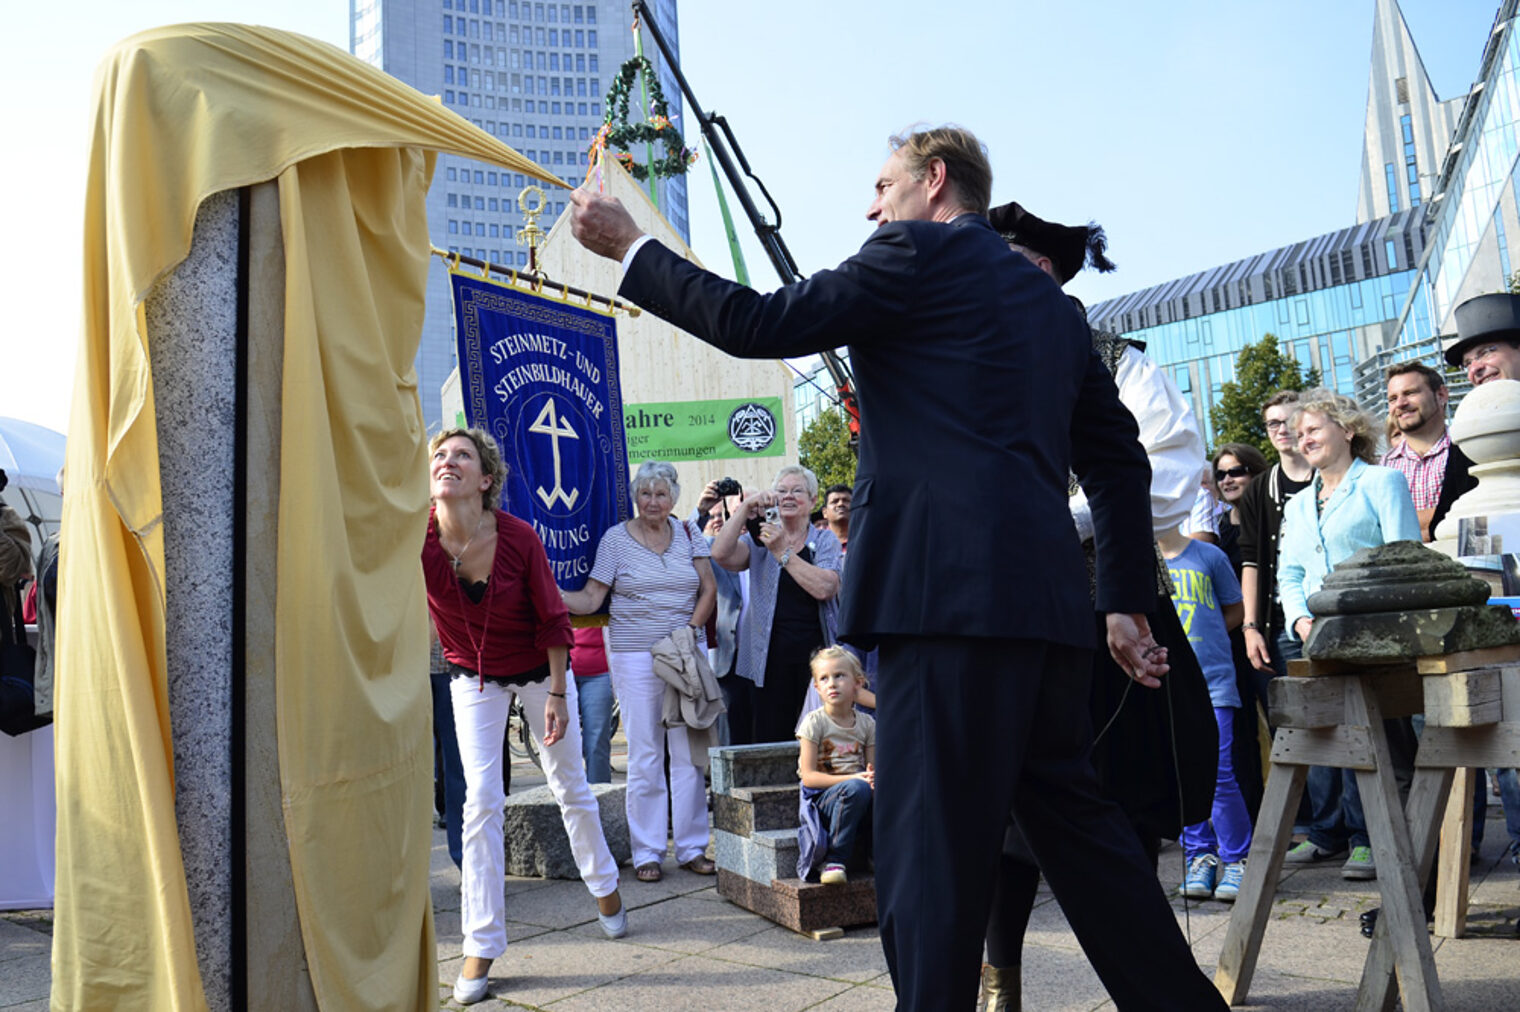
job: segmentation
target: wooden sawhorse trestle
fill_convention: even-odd
[[[1270,769],[1242,887],[1230,919],[1214,981],[1231,1006],[1245,1002],[1309,766],[1354,768],[1377,871],[1382,908],[1365,964],[1356,1007],[1361,1012],[1392,1009],[1396,983],[1406,1012],[1433,1012],[1444,1007],[1421,897],[1450,800],[1442,876],[1438,880],[1438,932],[1458,936],[1465,914],[1472,787],[1465,767],[1520,766],[1520,647],[1505,647],[1368,667],[1316,662],[1292,662],[1289,671],[1309,677],[1281,677],[1272,683],[1272,709],[1277,724]],[[1406,808],[1401,806],[1382,720],[1423,712],[1426,719]]]

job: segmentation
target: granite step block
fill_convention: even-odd
[[[748,837],[714,829],[714,859],[718,868],[767,886],[774,879],[795,877],[799,849],[796,830],[762,830]]]
[[[806,933],[830,927],[848,927],[875,924],[877,919],[874,878],[863,874],[845,884],[828,886],[804,882],[794,877],[776,880],[766,885],[719,868],[717,886],[718,893],[738,905],[799,933]]]
[[[762,787],[796,783],[799,748],[798,742],[794,740],[789,742],[741,746],[723,746],[710,749],[710,783],[713,795],[728,795],[735,787]]]
[[[799,785],[794,784],[771,787],[735,787],[728,795],[714,795],[712,808],[714,828],[748,837],[757,831],[799,828]]]

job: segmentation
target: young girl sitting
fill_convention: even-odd
[[[820,881],[825,884],[844,884],[847,880],[846,868],[855,859],[860,829],[869,825],[874,786],[875,719],[854,709],[858,694],[866,684],[866,676],[856,656],[835,645],[815,651],[811,661],[812,681],[824,705],[806,715],[798,727],[800,780],[802,787],[799,876],[806,878],[817,863],[820,850],[823,864]]]

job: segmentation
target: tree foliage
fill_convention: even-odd
[[[1283,352],[1275,335],[1268,332],[1261,340],[1242,349],[1236,361],[1236,380],[1221,385],[1219,401],[1212,409],[1216,445],[1228,442],[1239,442],[1257,446],[1271,462],[1277,460],[1277,453],[1267,436],[1261,414],[1262,404],[1274,394],[1283,389],[1303,390],[1320,385],[1320,375],[1318,369],[1303,370],[1297,360]]]
[[[821,491],[831,485],[842,484],[853,486],[856,468],[856,456],[849,446],[849,429],[841,411],[837,408],[823,412],[803,430],[799,438],[799,462],[816,474]]]

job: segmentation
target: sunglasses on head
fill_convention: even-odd
[[[1216,482],[1221,481],[1228,477],[1240,478],[1249,476],[1252,472],[1245,466],[1237,466],[1226,470],[1222,470],[1216,469],[1214,473]]]

